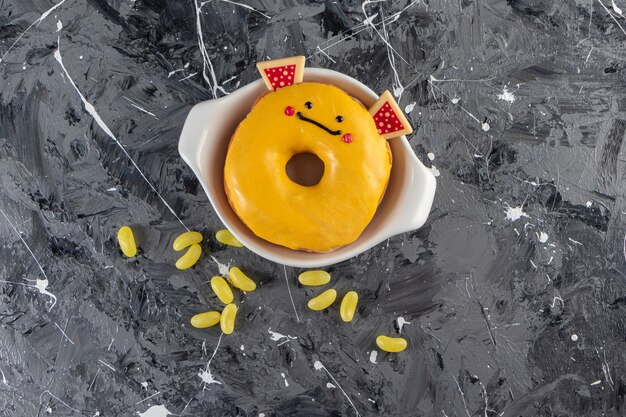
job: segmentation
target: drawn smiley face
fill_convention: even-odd
[[[293,116],[295,112],[295,114],[298,119],[308,123],[310,123],[324,130],[329,134],[334,136],[338,136],[343,134],[342,139],[343,143],[352,143],[352,134],[348,132],[349,133],[343,133],[342,129],[333,130],[319,121],[315,120],[304,115],[302,111],[295,111],[294,107],[289,105],[285,109],[284,113],[288,116]],[[309,110],[313,109],[313,104],[310,100],[304,103],[304,107]],[[337,115],[335,118],[335,122],[340,123],[344,122],[344,117],[341,115]]]

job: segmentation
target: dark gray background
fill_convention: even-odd
[[[56,4],[49,0],[0,0],[0,285],[0,416],[167,416],[343,416],[472,416],[623,416],[625,406],[626,263],[624,258],[626,129],[624,54],[626,1],[602,0],[534,1],[530,0],[337,2],[243,0],[239,3],[217,0],[194,5],[193,1],[67,0],[46,14]],[[196,179],[177,154],[177,140],[186,115],[193,104],[225,94],[257,78],[256,61],[305,54],[308,66],[330,68],[353,76],[378,91],[394,89],[416,130],[410,139],[417,156],[441,176],[430,220],[421,230],[393,238],[356,258],[328,269],[340,294],[355,288],[362,298],[356,320],[349,326],[340,322],[336,305],[326,312],[309,312],[305,302],[320,290],[299,287],[296,270],[267,262],[246,250],[224,247],[212,238],[221,225]],[[206,246],[218,262],[239,266],[259,283],[259,290],[243,297],[235,334],[220,338],[219,329],[194,330],[187,325],[192,313],[221,307],[206,283],[219,267],[206,253],[195,269],[179,272],[170,243],[184,228],[179,220],[206,235]],[[397,334],[399,316],[410,322],[401,329],[410,346],[401,354],[372,354],[376,334]],[[114,237],[119,225],[132,225],[142,248],[138,258],[122,258]]]

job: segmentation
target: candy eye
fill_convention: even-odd
[[[305,104],[305,106],[307,109],[311,109],[313,106],[311,102],[309,101],[308,100]]]
[[[336,117],[336,121],[340,123],[343,121],[343,117],[340,115]]]

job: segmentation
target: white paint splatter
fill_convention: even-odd
[[[364,0],[361,6],[363,14],[365,18],[364,22],[372,28],[383,42],[385,44],[388,58],[389,64],[393,73],[393,78],[392,91],[394,96],[400,101],[401,96],[405,89],[401,82],[396,66],[395,55],[398,55],[405,63],[409,64],[394,48],[389,41],[389,37],[386,28],[384,18],[382,21],[382,34],[372,22],[373,18],[369,17],[366,11],[366,5],[373,3],[379,3],[379,0]]]
[[[198,74],[197,72],[194,72],[178,80],[178,82],[181,82],[186,80]]]
[[[399,329],[399,333],[403,332],[402,331],[403,326],[407,324],[411,324],[402,317],[401,316],[397,318],[397,324]]]
[[[74,345],[75,343],[69,338],[64,330],[55,322],[55,326],[59,329],[65,338],[66,339],[72,344]]]
[[[543,243],[547,242],[547,241],[549,237],[545,232],[541,231],[540,233],[536,233],[538,238],[539,242]]]
[[[271,17],[252,7],[248,5],[241,3],[235,2],[231,0],[220,0],[222,1],[226,3],[227,3],[242,7],[257,13],[263,16],[268,19],[271,19]]]
[[[430,169],[432,173],[435,177],[439,177],[440,175],[440,171],[436,168],[437,167],[433,165],[432,164]]]
[[[615,12],[616,13],[621,16],[623,16],[622,11],[616,4],[614,0],[610,0],[612,1],[612,7]]]
[[[208,85],[214,97],[217,98],[217,92],[220,91],[224,94],[228,95],[230,93],[218,84],[215,72],[204,42],[201,14],[201,9],[205,4],[210,3],[210,0],[204,1],[198,4],[198,0],[194,0],[194,4],[196,12],[196,25],[198,44],[203,62],[203,78]],[[206,73],[208,69],[209,74]],[[210,74],[211,79],[208,78]]]
[[[460,100],[460,98],[452,98],[451,101],[454,104],[458,104]]]
[[[582,246],[584,245],[579,241],[575,240],[571,238],[569,238],[567,239],[574,243]]]
[[[141,107],[128,98],[124,96],[122,97],[126,99],[126,100],[130,102],[132,106],[143,112],[152,116],[157,120],[159,120],[157,116],[153,113]]]
[[[377,362],[376,363],[378,352],[377,350],[372,350],[370,353],[369,359],[371,363],[376,364]]]
[[[221,382],[217,381],[213,376],[210,370],[210,364],[214,357],[218,349],[222,339],[223,333],[222,333],[219,338],[216,346],[210,358],[207,363],[206,367],[200,371],[197,375],[202,381],[203,391],[206,387],[206,385],[217,384],[221,385]]]
[[[46,274],[43,268],[31,249],[23,238],[20,233],[2,209],[0,209],[0,212],[18,237],[26,248],[33,259],[37,265],[45,279],[37,279],[36,281],[28,280],[25,281],[36,282],[36,285],[31,285],[8,281],[1,280],[1,282],[9,283],[37,289],[40,293],[49,296],[51,299],[52,304],[49,308],[49,312],[54,307],[57,301],[57,297],[53,294],[47,290],[48,284],[48,279]]]
[[[404,110],[406,114],[408,114],[414,110],[416,103],[417,102],[413,102],[405,106]]]
[[[506,219],[511,221],[515,221],[523,217],[529,217],[527,218],[531,217],[525,213],[522,206],[516,207],[512,207],[505,203],[506,207],[505,213],[506,215]]]
[[[60,51],[60,44],[59,48],[54,52],[54,56],[68,78],[71,84],[79,95],[85,109],[94,119],[103,131],[111,138],[127,157],[137,171],[152,190],[173,215],[188,232],[189,230],[172,208],[162,196],[151,182],[147,178],[133,159],[109,128],[100,116],[93,105],[88,102],[76,85],[64,65]]]
[[[117,188],[115,187],[113,187],[108,189],[105,191],[110,192],[117,191]]]
[[[585,204],[587,208],[593,207],[592,206],[593,203],[591,201],[587,201],[586,204]]]
[[[62,22],[59,19],[57,22],[57,31],[55,32],[58,32],[62,30],[63,26]]]
[[[436,158],[435,157],[434,153],[431,152],[427,154],[428,159],[432,161]]]
[[[0,369],[0,373],[2,377],[2,383],[7,386],[7,387],[12,388],[8,383],[4,373],[2,370],[3,369]]]
[[[571,336],[571,340],[575,342],[578,341],[579,338],[577,334],[572,334]]]
[[[593,382],[589,385],[593,386],[601,384],[602,381],[601,380],[597,380]]]
[[[221,276],[227,278],[229,275],[229,265],[226,265],[220,262],[212,255],[210,255],[210,256],[214,262],[215,263],[217,264],[219,273]]]
[[[137,414],[141,417],[166,417],[170,415],[176,415],[172,413],[163,405],[155,405],[146,410],[145,412],[141,413],[137,412],[136,415]]]
[[[551,304],[551,308],[554,308],[556,306],[556,302],[559,300],[564,308],[564,301],[561,297],[555,296],[557,297],[553,297],[553,300]]]
[[[285,387],[289,387],[289,384],[286,378],[285,373],[281,373],[282,378],[283,376]]]
[[[141,383],[142,387],[147,390],[148,388],[148,383],[149,382],[145,381]]]
[[[354,410],[355,412],[357,417],[360,417],[360,414],[352,401],[345,391],[338,382],[323,364],[318,360],[316,360],[313,365],[315,370],[321,370],[323,369],[333,381],[336,386],[340,389]]]
[[[335,388],[337,387],[333,384],[329,382],[326,385],[326,387],[330,389]]]
[[[490,126],[489,123],[485,122],[484,121],[481,125],[482,130],[485,131],[485,132],[490,130]]]
[[[45,12],[36,20],[32,24],[28,26],[26,30],[19,35],[17,39],[13,42],[6,52],[0,58],[0,64],[7,55],[17,43],[33,26],[38,25],[51,13],[56,9],[62,5],[66,0],[62,0],[49,9]]]
[[[279,341],[282,339],[292,340],[296,340],[298,338],[297,337],[286,335],[276,332],[271,331],[271,326],[269,329],[268,327],[268,332],[272,341]]]
[[[516,99],[513,92],[509,91],[508,90],[506,86],[503,89],[502,93],[497,95],[497,97],[501,100],[506,101],[510,104],[512,104]]]
[[[605,10],[624,34],[626,35],[626,31],[615,17],[604,4],[601,0],[597,0],[598,2]]]

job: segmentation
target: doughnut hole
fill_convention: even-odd
[[[325,167],[323,161],[315,154],[307,152],[294,154],[287,163],[285,169],[287,175],[291,181],[303,186],[313,186],[318,184],[321,180],[323,176]]]

